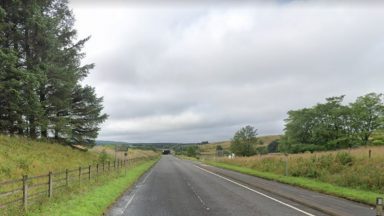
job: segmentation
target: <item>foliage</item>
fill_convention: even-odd
[[[103,149],[101,153],[99,155],[99,162],[101,163],[105,163],[108,159],[108,155],[105,149]]]
[[[367,145],[373,133],[383,127],[384,121],[384,113],[383,94],[370,93],[357,98],[355,102],[345,105],[342,104],[344,96],[327,98],[325,103],[320,103],[310,108],[306,108],[297,110],[292,110],[288,112],[288,117],[285,121],[285,137],[282,143],[284,145],[280,148],[288,152],[297,152],[338,149],[343,148],[349,148],[361,145]]]
[[[294,154],[288,155],[288,170],[290,176],[310,178],[319,181],[343,187],[347,187],[360,190],[364,190],[379,193],[384,191],[383,179],[384,181],[384,146],[376,146],[369,149],[364,147],[351,149],[347,151],[343,150],[313,153]],[[287,158],[284,154],[276,154],[272,155],[246,157],[237,157],[233,159],[220,158],[219,161],[228,164],[251,168],[261,172],[268,172],[279,175],[284,175],[285,171],[285,162]],[[371,157],[368,156],[371,150]]]
[[[186,155],[189,157],[197,157],[198,153],[198,147],[196,146],[191,146],[187,147]]]
[[[85,55],[81,50],[90,37],[76,41],[77,33],[74,27],[74,16],[69,8],[67,0],[39,0],[35,1],[1,1],[0,6],[0,66],[0,125],[0,133],[35,138],[52,138],[66,142],[88,144],[92,145],[99,129],[98,125],[104,121],[107,116],[101,113],[102,109],[102,98],[98,98],[92,88],[80,86],[81,82],[93,67],[93,64],[81,65],[81,61]]]
[[[216,151],[220,151],[224,149],[223,148],[221,145],[217,145],[216,147]]]
[[[255,145],[258,144],[257,133],[257,129],[255,129],[251,126],[249,125],[242,128],[238,131],[235,134],[231,141],[231,144],[230,148],[232,152],[233,152],[237,155],[246,156],[250,156],[256,154],[256,152]]]
[[[262,146],[260,147],[256,147],[255,152],[256,150],[256,153],[261,155],[268,154],[268,148],[266,146]]]
[[[178,145],[173,148],[173,151],[174,149],[176,155],[184,155],[190,157],[198,158],[200,154],[199,149],[200,148],[196,145]]]
[[[272,141],[269,145],[268,143],[267,149],[269,153],[273,153],[278,152],[278,150],[279,142],[276,140]]]
[[[367,145],[370,137],[375,130],[379,128],[383,128],[384,124],[384,113],[383,94],[369,93],[369,94],[357,98],[355,102],[351,104],[351,109],[353,110],[351,119],[353,129],[356,137],[360,140],[363,145]]]

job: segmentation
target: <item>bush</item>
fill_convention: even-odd
[[[312,153],[316,151],[323,151],[327,149],[323,146],[311,144],[295,144],[297,145],[292,145],[289,150],[289,153],[299,153],[310,152]]]
[[[295,164],[294,166],[290,166],[290,173],[292,176],[299,177],[299,176],[303,177],[314,178],[319,178],[317,177],[321,176],[321,171],[318,167],[316,163],[317,162],[316,157],[312,157],[308,160],[301,157],[297,159]]]
[[[352,166],[353,159],[350,153],[346,152],[338,152],[336,155],[336,161],[345,166],[346,165],[350,166],[351,164]]]
[[[105,163],[108,159],[108,155],[105,150],[105,148],[99,155],[99,162],[101,163]]]
[[[270,153],[273,153],[278,152],[278,148],[279,144],[278,141],[274,140],[276,141],[273,141],[269,144],[267,148],[268,148],[268,152]]]
[[[187,148],[186,155],[189,157],[197,157],[198,155],[198,147],[196,146],[190,146]]]
[[[260,155],[268,154],[268,150],[267,147],[263,146],[261,147],[257,147],[256,150],[257,154],[262,154]]]

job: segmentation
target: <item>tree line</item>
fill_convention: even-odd
[[[297,152],[321,150],[329,150],[343,148],[349,148],[364,145],[369,145],[373,134],[379,132],[384,126],[384,105],[383,94],[375,93],[371,93],[358,97],[354,102],[347,104],[343,104],[344,96],[340,96],[327,98],[325,103],[319,103],[312,107],[289,111],[287,120],[285,118],[285,133],[281,142],[281,146],[280,150],[285,151]]]
[[[107,115],[102,113],[103,105],[103,98],[97,97],[93,87],[80,85],[82,81],[94,66],[93,64],[82,65],[81,60],[86,55],[82,51],[84,44],[88,41],[89,37],[77,41],[77,32],[74,28],[75,19],[68,5],[68,0],[1,0],[0,5],[0,130],[2,134],[26,136],[33,138],[51,138],[68,143],[94,144],[94,141],[98,134],[100,124],[107,119]]]
[[[257,137],[257,129],[249,125],[242,128],[236,132],[231,140],[230,150],[237,155],[244,156],[251,156],[257,154],[263,154],[277,152],[296,153],[310,151],[310,152],[346,148],[350,148],[359,146],[376,145],[384,145],[384,98],[383,94],[377,93],[371,93],[358,97],[354,102],[347,104],[343,103],[345,95],[327,98],[325,103],[319,103],[309,108],[288,111],[288,117],[285,121],[285,125],[284,134],[280,140],[275,140],[267,145],[256,147],[260,143]]]

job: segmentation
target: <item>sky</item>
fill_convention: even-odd
[[[96,88],[97,95],[104,98],[104,111],[110,116],[103,125],[98,139],[132,142],[192,142],[229,140],[240,127],[248,125],[255,127],[260,135],[282,134],[287,111],[312,106],[328,97],[346,95],[345,103],[351,102],[359,96],[372,92],[382,93],[384,85],[384,4],[335,2],[281,1],[262,3],[241,2],[236,4],[228,2],[217,4],[200,2],[172,4],[172,2],[148,3],[110,1],[106,3],[91,1],[72,1],[70,5],[76,19],[75,27],[78,31],[79,39],[91,35],[91,39],[84,48],[86,55],[82,63],[95,63],[96,67],[83,82]]]

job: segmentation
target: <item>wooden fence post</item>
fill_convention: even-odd
[[[116,168],[116,159],[114,162],[114,171]]]
[[[128,160],[124,160],[124,166],[125,176],[127,172],[127,170],[126,161]]]
[[[79,167],[79,185],[81,182],[81,167]]]
[[[99,164],[96,164],[96,178],[98,176],[99,170]]]
[[[108,171],[110,171],[110,161],[108,161]]]
[[[23,206],[25,211],[27,211],[28,199],[28,176],[26,175],[24,175],[22,180],[23,184]]]
[[[88,170],[89,170],[88,174],[89,182],[91,179],[91,165],[89,165]]]
[[[102,169],[104,174],[105,168],[104,170],[105,166],[105,162],[103,161],[102,167],[104,167]]]
[[[51,171],[50,170],[48,177],[49,178],[48,185],[49,185],[48,190],[48,197],[51,198],[53,194],[53,176]]]
[[[67,187],[69,184],[69,180],[68,169],[66,169],[65,172],[65,181]]]

